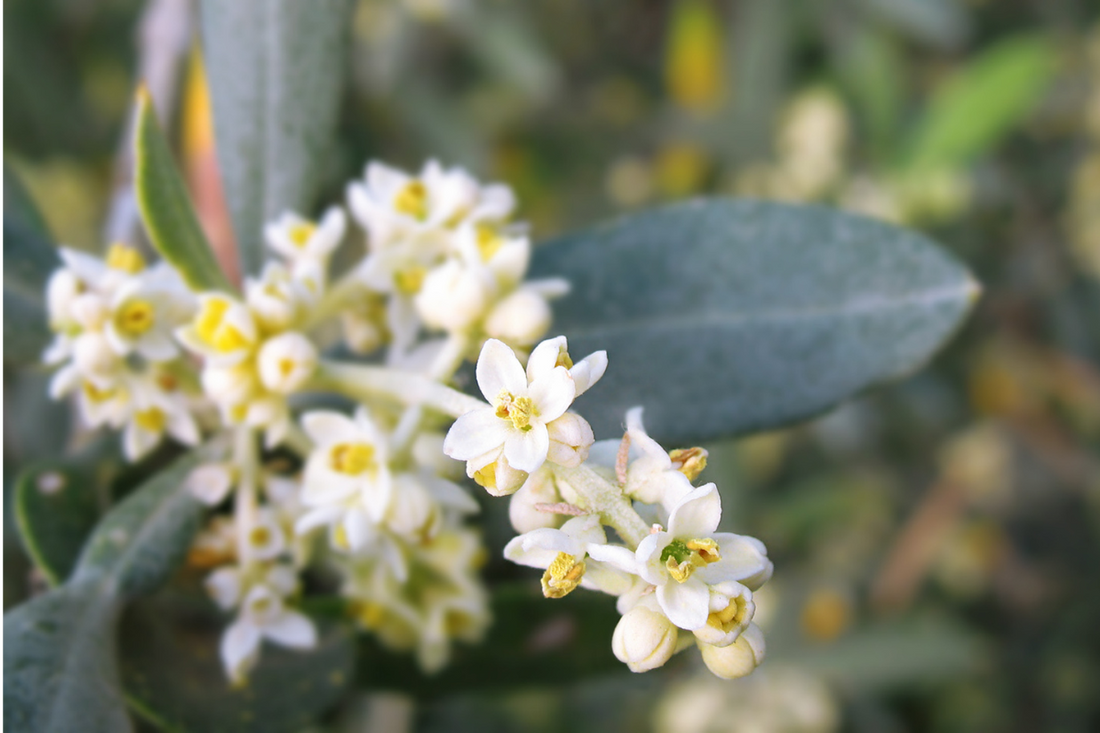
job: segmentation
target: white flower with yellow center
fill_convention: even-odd
[[[476,513],[479,509],[477,502],[462,488],[451,482],[434,475],[431,471],[425,470],[418,473],[402,473],[394,475],[392,499],[385,517],[385,523],[395,534],[414,541],[424,542],[437,534],[448,516],[456,517]]]
[[[257,363],[260,380],[266,389],[279,394],[288,395],[300,389],[314,373],[318,360],[317,349],[306,336],[297,332],[285,332],[264,342],[258,354]]]
[[[172,267],[166,263],[159,264],[122,284],[111,299],[111,314],[105,325],[104,333],[113,350],[120,355],[135,353],[153,362],[170,360],[180,352],[173,338],[174,331],[189,319],[194,310],[194,299]]]
[[[143,375],[132,380],[132,387],[134,398],[133,409],[123,435],[124,452],[129,460],[135,461],[146,454],[160,443],[165,435],[169,435],[181,443],[191,446],[197,445],[200,438],[198,427],[182,395],[165,391],[153,380]]]
[[[340,207],[330,207],[318,222],[307,220],[292,212],[285,212],[275,221],[268,224],[264,230],[266,241],[272,249],[293,264],[305,261],[325,263],[343,239],[346,229],[346,216]]]
[[[301,417],[302,426],[316,446],[306,462],[303,478],[302,504],[309,509],[297,522],[296,532],[303,534],[318,526],[332,527],[335,544],[341,549],[358,551],[376,538],[378,525],[382,522],[389,508],[393,489],[385,439],[361,407],[353,420],[339,413],[326,411],[310,412]]]
[[[184,482],[185,486],[191,494],[208,506],[215,506],[219,504],[228,496],[236,481],[236,470],[232,463],[225,462],[214,462],[200,465],[189,473]]]
[[[716,533],[721,514],[720,498],[715,484],[708,484],[687,494],[672,510],[667,531],[656,530],[644,538],[633,553],[625,547],[606,545],[590,545],[589,552],[592,557],[639,576],[656,589],[656,597],[661,609],[670,620],[680,628],[693,631],[705,627],[711,614],[711,588],[734,580],[750,589],[757,588],[771,576],[772,567],[763,545],[756,539],[729,533]]]
[[[597,515],[586,515],[569,519],[560,529],[540,528],[514,538],[504,548],[504,557],[518,564],[544,569],[541,588],[547,598],[561,598],[579,586],[619,596],[631,587],[632,577],[613,566],[588,558],[590,545],[605,545],[608,540]]]
[[[225,610],[240,607],[236,621],[227,628],[222,637],[220,648],[221,658],[228,675],[235,685],[244,683],[248,674],[258,661],[261,644],[265,638],[279,645],[300,649],[314,648],[317,641],[316,630],[311,620],[303,614],[287,607],[286,598],[296,592],[298,584],[296,574],[290,566],[276,565],[247,573],[236,567],[226,567],[212,573],[206,581],[207,590],[218,605]]]
[[[527,272],[531,253],[530,240],[525,236],[518,236],[501,226],[484,222],[465,224],[456,231],[454,242],[454,248],[463,260],[482,264],[493,276],[497,285],[502,292],[509,292],[520,284]]]
[[[59,248],[58,253],[67,269],[75,275],[83,285],[83,290],[109,296],[123,283],[132,276],[142,272],[145,268],[144,259],[138,250],[125,244],[116,243],[111,245],[103,259],[64,247]]]
[[[414,301],[418,314],[428,328],[452,332],[465,332],[475,325],[483,317],[495,294],[496,284],[492,272],[480,262],[451,258],[428,272]]]
[[[177,338],[189,349],[207,359],[210,365],[220,367],[238,364],[248,358],[257,345],[259,334],[257,325],[248,307],[233,297],[218,293],[204,293],[199,295],[199,310],[192,322],[176,331]]]
[[[674,451],[670,454],[646,433],[642,420],[643,408],[635,407],[626,413],[626,434],[632,458],[627,468],[624,491],[630,498],[648,504],[661,504],[667,513],[694,489],[692,482],[706,466],[707,452],[700,448]]]
[[[485,343],[478,360],[476,370],[478,384],[489,405],[471,411],[459,417],[448,433],[444,445],[444,452],[454,459],[467,461],[467,474],[471,477],[503,456],[512,469],[528,473],[535,471],[546,461],[550,446],[550,435],[546,425],[562,416],[571,404],[577,391],[574,381],[565,366],[557,366],[541,372],[531,381],[511,349],[499,340],[491,339]]]

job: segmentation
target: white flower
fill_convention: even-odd
[[[129,460],[135,461],[157,446],[166,434],[186,445],[197,445],[200,438],[198,427],[182,395],[165,391],[151,378],[135,378],[133,385],[133,410],[123,436],[124,451]]]
[[[536,529],[512,539],[505,547],[504,557],[519,564],[546,570],[542,578],[543,594],[549,598],[562,598],[579,585],[614,595],[625,593],[633,582],[629,575],[614,567],[593,559],[586,559],[592,545],[606,545],[606,537],[597,514],[571,518],[559,529],[546,528]]]
[[[519,286],[526,274],[530,259],[531,249],[530,241],[524,236],[515,236],[498,226],[481,222],[479,223],[466,223],[457,230],[454,238],[455,249],[464,261],[481,265],[493,276],[494,284],[503,292],[509,292]]]
[[[302,387],[315,371],[318,359],[317,350],[311,341],[299,332],[285,332],[266,341],[260,349],[257,359],[260,380],[267,389],[280,394],[290,394]]]
[[[581,395],[602,378],[606,370],[608,361],[606,351],[593,352],[575,364],[569,354],[566,336],[559,336],[542,342],[531,352],[526,371],[529,380],[533,381],[550,372],[556,367],[562,366],[566,368],[574,382],[577,396]]]
[[[538,469],[546,460],[551,445],[547,424],[564,414],[574,399],[575,391],[574,381],[564,367],[553,367],[531,382],[510,348],[500,341],[491,338],[485,343],[478,360],[476,370],[478,385],[490,405],[469,412],[459,417],[447,434],[444,450],[452,458],[468,461],[467,473],[471,476],[503,455],[511,468],[529,473]]]
[[[204,293],[199,295],[200,308],[191,324],[177,330],[177,338],[189,349],[205,357],[212,366],[231,366],[240,363],[252,353],[258,338],[258,330],[250,310],[241,302],[229,296],[218,293]]]
[[[246,278],[245,291],[247,305],[257,324],[267,333],[275,333],[295,326],[304,316],[308,307],[314,302],[316,295],[306,286],[302,280],[280,263],[270,262],[265,265],[259,279]]]
[[[258,660],[261,642],[265,638],[279,645],[306,650],[315,646],[317,639],[315,626],[305,615],[286,607],[284,599],[296,589],[296,579],[292,569],[285,566],[275,566],[250,585],[237,568],[224,568],[211,575],[207,582],[208,591],[223,608],[231,608],[240,602],[240,612],[236,621],[227,628],[222,637],[220,648],[221,658],[229,676],[235,684],[242,684]]]
[[[101,385],[119,379],[125,370],[125,364],[119,357],[104,334],[96,331],[81,333],[73,342],[72,353],[74,365],[82,376]]]
[[[287,543],[284,531],[276,513],[270,506],[263,506],[257,511],[254,524],[250,529],[246,541],[254,559],[262,561],[273,560],[283,553],[287,548]]]
[[[429,272],[424,279],[421,289],[414,300],[418,313],[427,327],[450,332],[462,332],[471,328],[482,318],[492,299],[496,286],[491,272],[482,265],[451,258]]]
[[[417,474],[403,473],[393,476],[393,494],[385,519],[387,526],[397,534],[423,542],[437,534],[448,511],[456,515],[477,513],[479,506],[468,493],[454,483],[438,477],[426,470]]]
[[[389,507],[393,491],[385,440],[363,409],[359,409],[354,420],[335,412],[322,411],[307,413],[302,418],[302,426],[315,444],[304,471],[302,501],[309,510],[297,523],[296,530],[300,535],[321,525],[335,527],[337,544],[353,551],[361,549],[377,536],[376,525],[382,522]]]
[[[751,590],[740,583],[733,581],[726,581],[711,586],[709,607],[710,611],[706,624],[693,632],[699,642],[721,647],[734,643],[750,624],[756,611]]]
[[[662,504],[668,512],[694,489],[687,474],[675,467],[671,457],[660,445],[647,434],[642,423],[643,408],[635,407],[626,413],[627,436],[632,454],[641,454],[628,465],[626,482],[624,490],[629,497],[647,504]],[[702,463],[705,467],[705,450]]]
[[[69,331],[80,327],[73,314],[73,306],[76,300],[84,291],[85,287],[81,280],[69,269],[62,268],[55,271],[48,281],[46,294],[50,326],[54,331],[61,332]]]
[[[174,330],[186,321],[194,311],[194,299],[172,267],[163,262],[121,284],[110,300],[111,314],[105,325],[104,332],[112,348],[120,355],[136,353],[151,361],[166,361],[175,357],[179,350],[172,337]]]
[[[715,646],[698,641],[704,664],[716,675],[725,679],[734,679],[746,676],[762,663],[765,657],[766,647],[763,634],[755,624],[749,624],[734,643],[721,647]]]
[[[493,338],[518,347],[525,347],[533,344],[547,332],[552,320],[552,312],[546,298],[536,291],[521,287],[497,303],[486,316],[484,326],[486,334]]]
[[[199,466],[190,472],[183,482],[192,495],[208,506],[215,506],[223,501],[227,497],[235,482],[235,471],[231,463],[207,463]]]
[[[739,582],[750,589],[757,588],[770,577],[772,567],[762,543],[753,538],[727,533],[715,533],[721,514],[720,499],[715,484],[708,484],[687,494],[671,511],[668,531],[656,531],[645,537],[633,553],[622,547],[607,545],[593,545],[588,549],[592,557],[639,576],[648,583],[656,587],[656,597],[662,611],[681,629],[692,630],[703,628],[711,614],[711,587],[729,581]]]
[[[346,230],[346,216],[340,207],[332,207],[327,210],[318,223],[307,220],[292,212],[285,212],[275,221],[268,224],[264,229],[265,237],[269,246],[292,263],[303,261],[325,262],[342,240]]]
[[[655,610],[645,604],[639,604],[627,612],[620,620],[615,628],[612,640],[612,649],[616,657],[625,664],[634,672],[645,672],[662,666],[669,660],[676,650],[679,631],[660,610]]]

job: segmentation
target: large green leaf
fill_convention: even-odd
[[[262,231],[264,223],[288,209],[309,213],[334,132],[344,68],[351,7],[349,0],[204,0],[201,7],[204,46],[212,98],[219,165],[233,222],[243,272],[256,274],[264,261]]]
[[[63,585],[12,610],[4,617],[4,725],[7,730],[34,731],[117,731],[130,729],[122,702],[114,644],[117,620],[125,602],[162,584],[187,549],[197,527],[202,507],[182,485],[185,475],[208,456],[202,448],[176,461],[112,510],[97,527],[87,545],[71,578]]]
[[[4,172],[4,206],[3,229],[4,253],[4,360],[22,364],[36,362],[51,337],[44,302],[45,287],[51,273],[59,266],[59,260],[43,221],[31,199],[14,174],[5,165]]]
[[[1052,41],[1040,36],[1020,36],[996,43],[948,77],[936,88],[928,108],[915,130],[906,161],[909,167],[933,168],[963,164],[993,147],[1030,112],[1048,87],[1056,68],[1056,54]]]
[[[624,411],[637,404],[646,406],[646,426],[656,435],[676,443],[779,427],[818,414],[871,385],[908,374],[928,359],[961,322],[980,289],[963,267],[923,236],[886,224],[820,207],[733,200],[697,200],[635,215],[550,243],[536,252],[531,270],[535,276],[563,276],[573,284],[571,293],[556,303],[554,331],[568,336],[574,356],[605,348],[611,363],[603,380],[578,400],[577,407],[601,438],[621,433]]]
[[[194,212],[185,184],[178,171],[170,148],[156,117],[156,113],[149,94],[144,89],[139,92],[135,132],[135,191],[142,217],[151,242],[160,254],[177,269],[187,284],[195,290],[229,290],[230,286],[216,259]]]
[[[100,488],[107,485],[107,478],[117,466],[117,439],[112,438],[98,441],[78,456],[70,459],[46,461],[29,467],[16,481],[14,511],[24,545],[36,565],[51,585],[58,585],[71,573],[81,549],[99,519]]]

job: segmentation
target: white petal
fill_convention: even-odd
[[[606,544],[606,536],[598,514],[589,514],[583,516],[571,518],[561,527],[561,531],[573,538],[583,546],[590,544],[596,544],[601,545]]]
[[[646,433],[642,421],[643,407],[633,407],[626,414],[626,428],[631,440],[631,448],[637,448],[646,456],[659,460],[665,469],[671,468],[671,460],[667,452],[654,440]]]
[[[205,579],[204,583],[208,593],[219,607],[224,610],[228,610],[234,607],[240,599],[241,589],[241,577],[238,568],[229,566],[220,568],[212,573]]]
[[[657,599],[662,609],[671,621],[679,627],[688,630],[696,629],[706,624],[709,613],[709,591],[705,583],[693,576],[682,583],[671,580],[657,587]]]
[[[561,530],[545,528],[537,529],[515,538],[509,542],[504,551],[505,558],[518,564],[545,569],[562,552],[578,558],[583,556],[585,552],[584,546]]]
[[[233,484],[233,477],[231,472],[225,464],[216,463],[201,465],[195,469],[186,477],[184,482],[188,490],[203,503],[209,506],[217,505],[226,497]]]
[[[709,483],[690,492],[675,508],[670,514],[668,531],[673,537],[684,538],[702,538],[710,536],[717,529],[721,516],[721,501],[715,484]]]
[[[444,453],[452,458],[459,460],[470,460],[494,450],[504,444],[512,430],[509,422],[496,416],[493,408],[487,407],[473,410],[460,416],[448,431],[444,443]]]
[[[575,398],[575,385],[567,370],[563,367],[555,367],[550,373],[542,376],[530,385],[528,394],[537,408],[540,420],[545,424],[563,415]]]
[[[262,627],[263,635],[280,645],[299,649],[312,648],[316,646],[317,638],[316,630],[312,622],[304,615],[294,611],[286,610],[278,618]]]
[[[554,369],[562,349],[567,349],[567,340],[565,336],[560,336],[543,341],[533,349],[527,363],[526,375],[529,382],[534,382],[539,378],[548,374]]]
[[[515,394],[526,394],[528,384],[525,372],[510,347],[497,339],[488,339],[482,349],[477,362],[476,371],[477,382],[485,398],[492,403],[503,391]]]
[[[606,370],[608,362],[606,351],[599,351],[589,355],[573,366],[569,371],[575,382],[576,388],[576,396],[580,396],[602,378]]]
[[[240,619],[227,628],[221,639],[220,652],[223,663],[230,677],[235,680],[242,679],[257,659],[262,634],[256,626],[244,619]]]
[[[707,584],[716,584],[725,581],[735,581],[743,583],[751,589],[758,588],[771,576],[772,563],[761,549],[762,545],[753,538],[729,533],[716,533],[712,536],[719,544],[720,560],[699,569],[697,574]]]
[[[545,462],[549,448],[549,435],[545,425],[532,424],[529,431],[509,430],[504,443],[504,455],[511,467],[529,473],[536,471]]]
[[[603,544],[592,544],[587,547],[589,556],[598,561],[623,571],[627,573],[637,575],[639,570],[638,562],[634,551],[622,546]]]
[[[297,520],[295,524],[295,534],[300,536],[308,533],[318,527],[325,526],[329,526],[345,513],[342,508],[338,506],[323,506],[306,513]]]
[[[355,442],[359,435],[354,422],[344,415],[334,411],[316,411],[304,414],[301,419],[302,426],[314,443],[324,445],[345,442]]]

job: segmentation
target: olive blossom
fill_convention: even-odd
[[[338,207],[330,207],[318,222],[310,221],[292,212],[285,212],[277,219],[267,225],[264,229],[265,238],[270,248],[282,256],[289,262],[296,265],[304,261],[325,263],[344,237],[347,225],[345,213]]]
[[[543,594],[549,598],[561,598],[580,586],[615,595],[625,592],[631,585],[630,576],[615,567],[587,557],[592,545],[604,545],[608,540],[597,515],[586,515],[569,519],[560,529],[546,528],[535,529],[511,540],[505,547],[504,556],[517,564],[546,569],[542,581]]]

